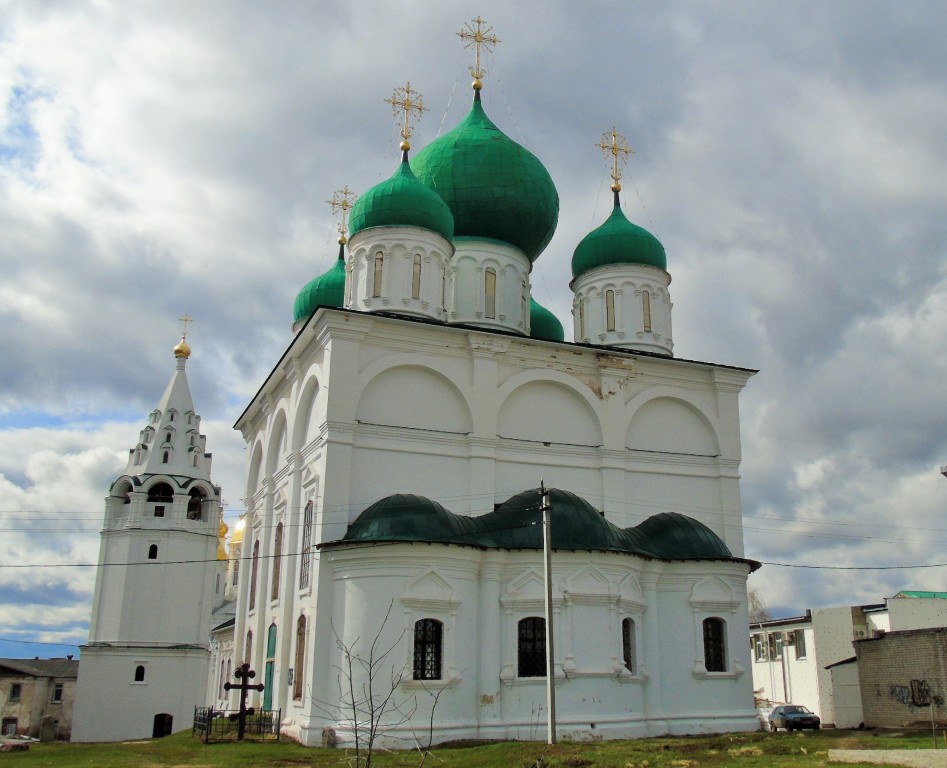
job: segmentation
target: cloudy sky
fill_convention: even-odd
[[[412,141],[417,149],[457,123],[469,107],[470,56],[454,33],[479,12],[502,41],[488,60],[484,105],[498,126],[542,159],[560,191],[558,232],[533,273],[534,296],[571,328],[570,258],[577,242],[606,216],[610,205],[606,164],[595,144],[614,124],[635,150],[624,179],[626,213],[665,243],[672,282],[677,356],[760,369],[742,395],[743,485],[747,555],[768,563],[855,568],[945,564],[947,481],[938,471],[947,461],[947,75],[947,6],[937,2],[479,2],[235,2],[8,2],[0,2],[0,656],[56,655],[85,640],[95,571],[72,565],[95,562],[105,494],[171,375],[181,313],[191,313],[189,378],[231,519],[239,513],[245,452],[232,424],[290,340],[293,297],[336,258],[335,226],[326,200],[344,184],[360,192],[390,175],[398,159],[396,123],[383,99],[408,80],[430,107]],[[776,616],[824,606],[878,602],[903,588],[947,590],[947,567],[879,570],[820,570],[768,565],[750,579]]]

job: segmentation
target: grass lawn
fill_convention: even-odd
[[[435,747],[425,762],[425,768],[586,768],[695,768],[733,766],[741,768],[774,768],[827,765],[827,749],[931,748],[930,733],[892,734],[869,732],[824,730],[819,732],[730,734],[717,736],[649,739],[585,743],[565,742],[552,747],[533,742],[508,742],[469,746]],[[187,731],[162,739],[128,743],[97,745],[58,743],[34,743],[28,752],[0,755],[0,767],[45,766],[64,768],[77,766],[101,768],[210,768],[238,766],[272,767],[291,766],[354,766],[354,754],[348,751],[305,748],[290,742],[204,744]],[[416,752],[377,753],[372,760],[380,768],[419,766],[422,757]]]

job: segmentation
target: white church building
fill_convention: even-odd
[[[612,215],[576,247],[573,259],[574,343],[565,343],[561,324],[530,297],[530,276],[557,223],[559,194],[541,161],[503,134],[484,112],[478,77],[468,117],[410,159],[406,131],[402,161],[389,179],[364,193],[353,206],[337,264],[304,287],[296,301],[293,339],[236,424],[247,442],[249,461],[235,626],[220,635],[264,680],[255,705],[282,712],[282,731],[306,744],[351,742],[353,729],[373,725],[340,689],[393,694],[378,730],[387,744],[412,745],[415,738],[538,739],[544,732],[546,701],[540,479],[551,487],[557,728],[563,737],[625,737],[757,729],[748,664],[746,578],[757,565],[744,557],[739,484],[740,442],[738,396],[753,370],[672,358],[670,280],[663,247],[650,233],[628,221],[620,206],[617,161]],[[363,667],[387,650],[370,677]]]
[[[251,695],[252,706],[281,712],[281,732],[306,744],[351,744],[354,731],[376,726],[381,742],[393,746],[462,738],[537,739],[546,731],[546,675],[543,560],[539,485],[551,488],[554,661],[558,733],[565,738],[613,738],[758,729],[747,636],[747,575],[759,565],[745,557],[738,472],[741,458],[738,398],[753,370],[673,357],[670,279],[662,243],[627,218],[620,205],[619,160],[627,150],[615,131],[602,146],[614,162],[612,215],[575,246],[572,264],[574,342],[565,342],[561,323],[531,298],[531,275],[559,220],[559,193],[541,161],[498,129],[483,109],[478,55],[472,107],[461,123],[410,158],[406,117],[401,161],[391,177],[357,198],[336,198],[342,217],[339,260],[302,289],[295,303],[293,339],[236,423],[249,448],[245,508],[226,579],[235,596],[235,618],[207,636],[214,603],[219,492],[198,463],[176,474],[162,466],[130,467],[109,495],[102,559],[143,556],[111,550],[115,545],[162,553],[193,532],[193,552],[173,557],[209,561],[187,572],[204,586],[193,636],[172,639],[204,648],[208,683],[189,702],[234,708],[238,697],[222,684],[241,663],[249,663],[265,690]],[[91,640],[83,650],[80,695],[86,664],[105,642],[125,677],[142,667],[149,682],[165,651],[147,644],[160,635],[158,617],[123,597],[133,586],[108,568],[100,572]],[[147,441],[148,459],[178,461],[182,412],[172,426],[162,406]],[[160,476],[172,489],[166,517],[157,519],[149,483]],[[374,724],[364,712],[368,686],[389,704]],[[207,515],[193,521],[186,512],[196,487]],[[116,662],[90,673],[97,680],[114,673]]]

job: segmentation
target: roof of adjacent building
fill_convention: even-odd
[[[35,677],[74,678],[78,675],[79,660],[66,658],[38,659],[20,659],[0,658],[0,672],[11,672],[15,674],[24,675]]]
[[[921,591],[909,590],[905,590],[897,593],[892,599],[899,598],[910,598],[933,599],[947,599],[947,592]]]
[[[414,494],[398,494],[386,497],[366,508],[350,526],[342,540],[331,544],[418,542],[464,545],[490,549],[543,549],[541,488],[525,491],[496,506],[493,512],[473,517],[452,513],[436,501]],[[736,559],[758,568],[758,563],[734,557],[722,539],[702,523],[679,513],[667,512],[652,516],[637,526],[622,529],[610,522],[586,500],[571,492],[558,489],[548,489],[552,526],[552,549],[619,552],[666,560],[711,559]]]

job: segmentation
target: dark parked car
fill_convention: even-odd
[[[776,731],[780,728],[784,728],[789,731],[808,728],[815,729],[820,729],[821,725],[820,718],[805,707],[800,705],[787,704],[775,707],[769,715],[768,719],[772,730]]]

